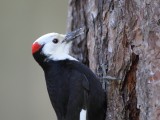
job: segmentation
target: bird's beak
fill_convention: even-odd
[[[85,30],[84,26],[83,28],[75,29],[77,30],[67,33],[63,41],[61,42],[67,42],[67,43],[82,35],[83,33],[84,35]]]

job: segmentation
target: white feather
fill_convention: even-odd
[[[82,109],[80,113],[80,120],[86,120],[86,116],[87,112],[86,110]]]
[[[62,60],[67,60],[65,59],[78,61],[77,59],[67,54],[52,54],[49,58],[55,61]]]

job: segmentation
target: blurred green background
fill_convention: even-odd
[[[68,5],[68,0],[0,0],[0,120],[56,120],[55,114],[50,102],[47,91],[42,69],[39,66],[32,57],[31,50],[31,46],[34,40],[35,40],[42,35],[51,32],[65,33],[66,29]]]

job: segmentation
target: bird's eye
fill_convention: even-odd
[[[56,44],[58,43],[58,38],[57,40],[56,38],[51,41]]]

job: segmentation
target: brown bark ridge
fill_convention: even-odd
[[[68,25],[68,32],[78,28],[85,26],[87,29],[85,33],[73,43],[73,52],[74,56],[87,65],[91,68],[94,73],[98,75],[102,83],[103,88],[106,90],[107,98],[107,103],[106,120],[160,120],[160,1],[158,0],[89,0],[69,0]],[[107,76],[111,76],[116,78],[120,78],[122,80],[115,80],[103,79]]]

